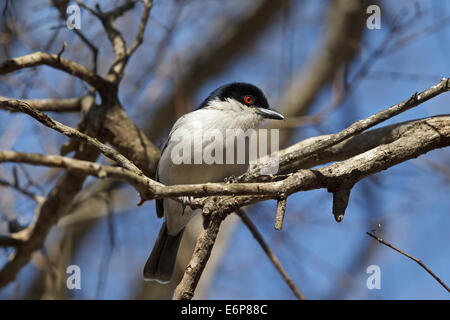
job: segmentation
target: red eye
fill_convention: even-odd
[[[253,98],[250,96],[246,96],[245,95],[244,100],[247,104],[249,104],[253,103]]]

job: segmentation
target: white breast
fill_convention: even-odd
[[[169,136],[169,140],[164,150],[159,163],[158,170],[159,181],[164,184],[168,185],[181,184],[190,184],[212,182],[223,182],[225,178],[232,175],[237,176],[245,172],[247,168],[248,164],[194,164],[193,158],[190,164],[174,164],[172,152],[178,141],[174,137],[181,137],[186,134],[190,134],[192,139],[202,139],[201,135],[203,131],[207,131],[213,129],[217,129],[225,137],[227,129],[239,128],[245,131],[252,128],[256,128],[262,118],[247,107],[243,108],[239,103],[229,100],[229,106],[226,111],[215,109],[213,104],[209,108],[200,109],[185,115],[176,122]],[[187,208],[183,216],[180,203],[169,199],[164,199],[164,213],[169,233],[173,235],[177,234],[197,212],[193,212]],[[225,155],[226,144],[224,144],[223,154]],[[206,145],[204,142],[202,148]]]

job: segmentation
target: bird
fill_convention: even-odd
[[[255,129],[266,119],[284,120],[284,116],[276,110],[270,108],[263,91],[253,84],[241,82],[234,82],[223,85],[211,92],[207,98],[201,103],[197,109],[182,116],[175,122],[163,147],[161,156],[156,171],[156,180],[165,185],[196,184],[211,182],[223,182],[226,178],[240,175],[246,172],[248,165],[248,161],[243,163],[236,161],[236,156],[231,163],[217,161],[213,163],[207,163],[200,157],[200,162],[195,157],[205,151],[207,143],[203,140],[209,141],[209,132],[220,133],[223,137],[231,130],[241,130],[238,132],[245,132],[250,129]],[[144,268],[143,274],[146,281],[153,280],[162,283],[167,283],[171,280],[181,239],[187,223],[201,210],[193,210],[184,206],[188,200],[185,196],[181,202],[171,199],[157,199],[155,204],[157,216],[164,219],[159,234]],[[180,162],[176,158],[180,156],[178,152],[180,148],[186,152],[188,161]],[[225,155],[227,151],[226,148],[230,148],[231,143],[236,150],[237,147],[231,139],[221,146]],[[195,148],[195,139],[200,138],[202,135],[201,148]],[[180,138],[184,138],[184,145],[180,146]],[[187,139],[190,135],[194,139]]]

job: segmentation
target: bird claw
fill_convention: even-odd
[[[184,215],[185,210],[186,206],[191,204],[194,198],[193,196],[183,196],[182,198],[181,196],[182,210],[182,215]]]
[[[225,177],[224,182],[227,183],[232,183],[236,182],[237,178],[235,175],[232,175],[228,177]]]

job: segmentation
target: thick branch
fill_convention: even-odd
[[[333,193],[343,188],[348,190],[358,181],[377,172],[384,170],[399,163],[416,157],[433,149],[450,145],[450,120],[447,116],[445,120],[437,118],[425,120],[413,126],[408,130],[397,140],[387,145],[383,145],[344,161],[336,163],[326,167],[315,170],[301,170],[284,180],[279,187],[284,194],[288,195],[296,191],[301,191],[319,188],[326,188]],[[264,196],[236,196],[234,197],[221,197],[217,199],[208,198],[203,200],[206,225],[202,230],[196,245],[196,249],[183,278],[192,279],[192,281],[181,282],[176,290],[176,297],[191,298],[201,274],[207,262],[222,221],[231,213],[241,207],[274,197]]]
[[[34,53],[8,60],[0,64],[0,75],[2,75],[16,71],[21,69],[35,67],[41,65],[47,65],[65,72],[81,79],[93,86],[101,92],[108,90],[111,86],[110,84],[98,75],[92,72],[85,67],[77,63],[61,57],[58,60],[58,56],[54,54],[50,54],[42,52],[34,52]]]
[[[279,260],[264,240],[262,236],[254,224],[242,209],[236,212],[240,217],[243,221],[254,237],[260,245],[274,266],[283,278],[296,297],[300,300],[304,300],[306,299],[297,287],[293,281],[284,269],[281,264]]]

